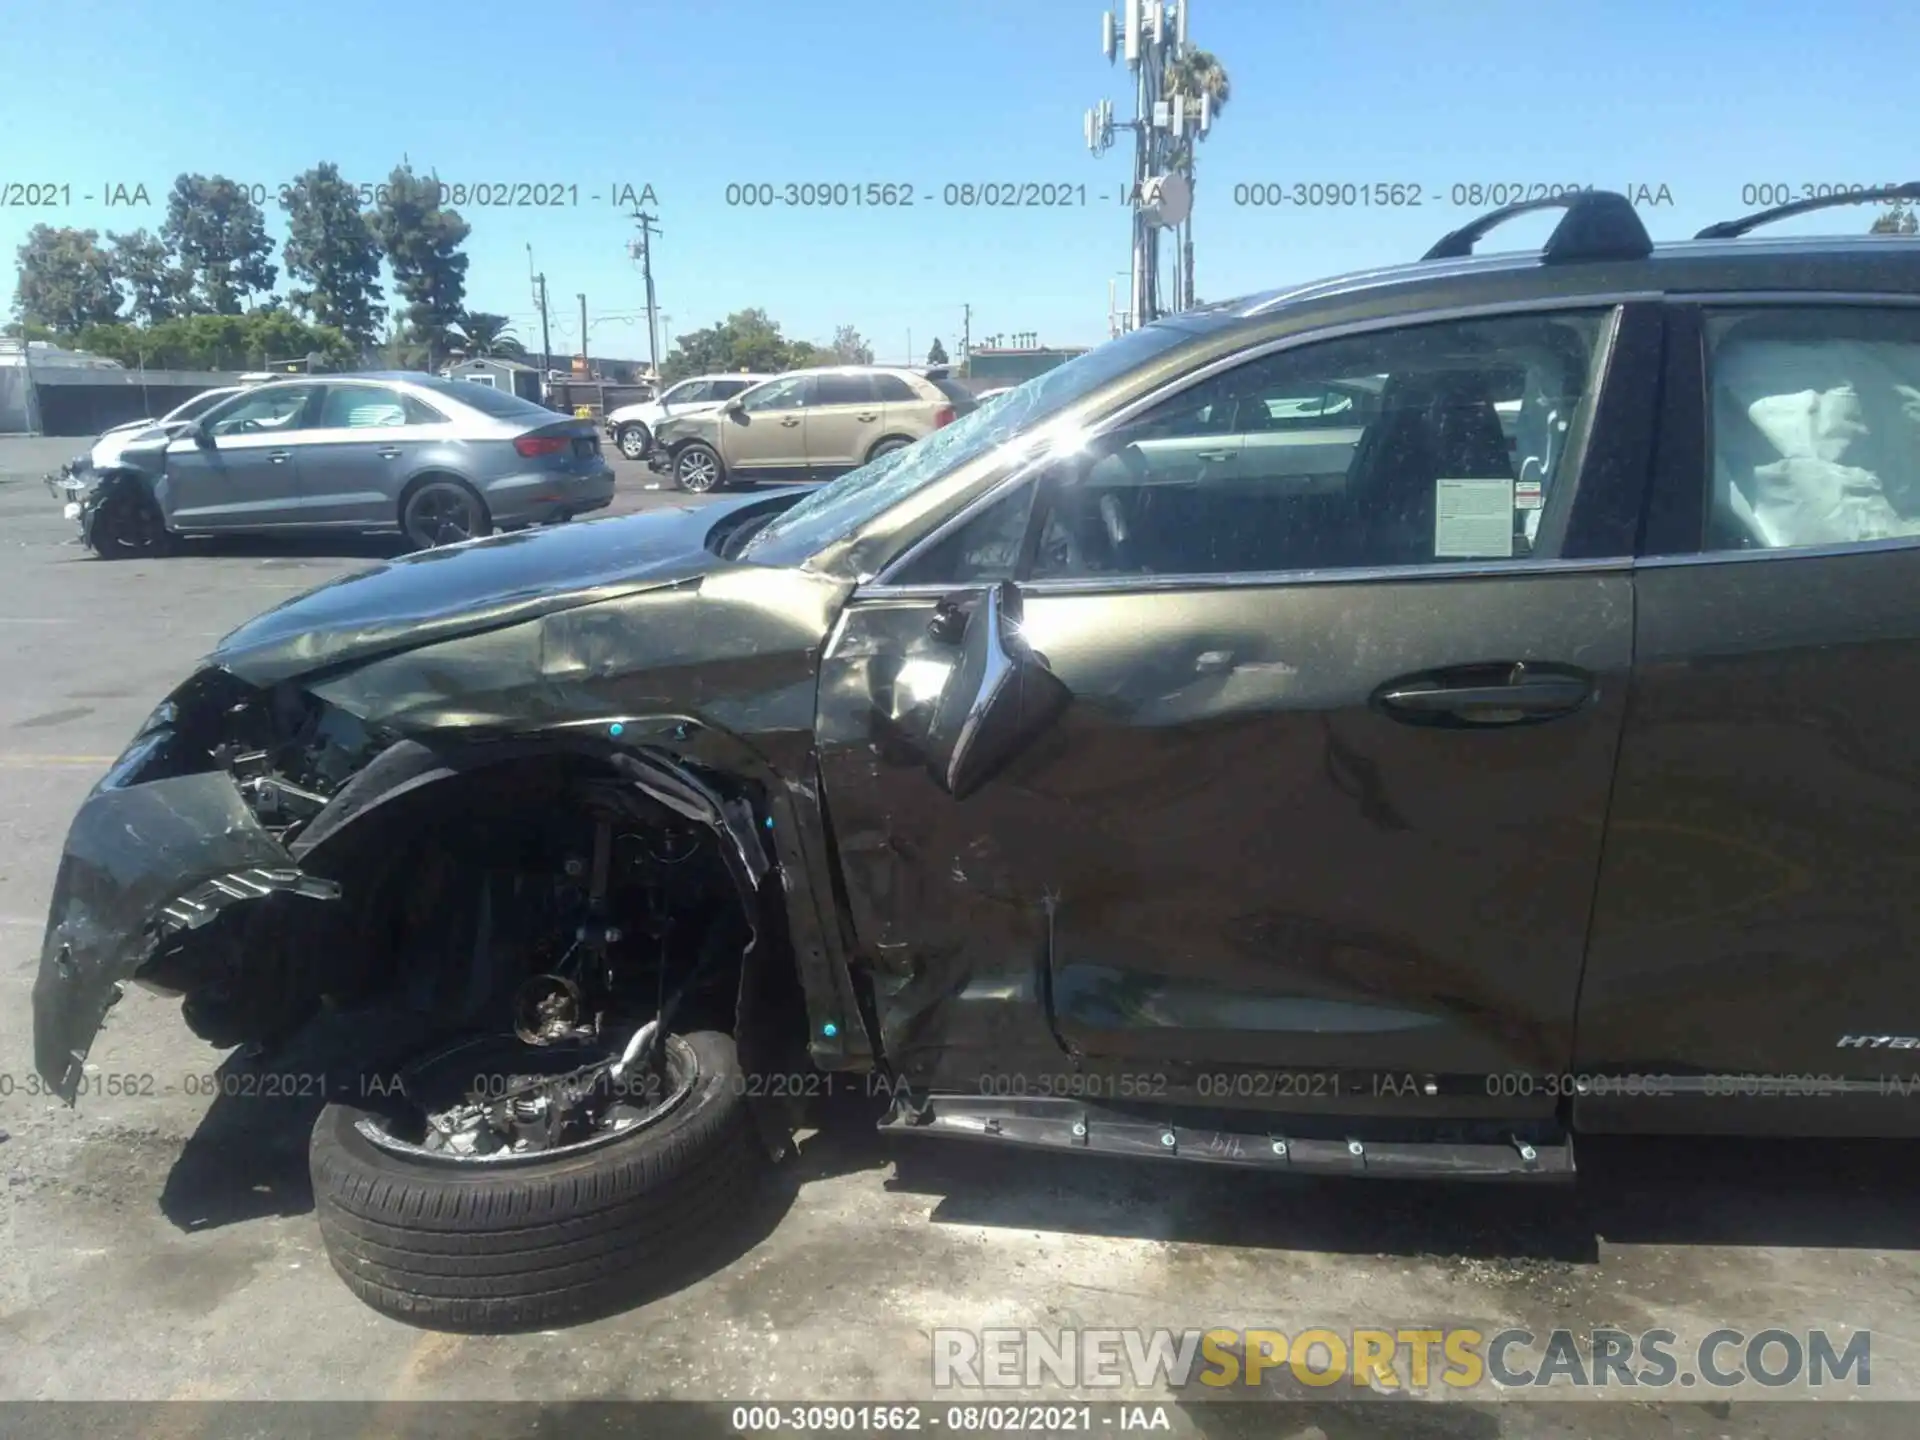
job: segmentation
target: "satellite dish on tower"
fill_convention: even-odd
[[[1139,203],[1141,212],[1150,224],[1163,228],[1170,228],[1179,225],[1190,216],[1192,201],[1191,183],[1179,173],[1151,177],[1143,186]]]

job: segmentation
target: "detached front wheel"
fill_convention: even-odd
[[[350,1289],[378,1311],[431,1329],[516,1332],[609,1314],[673,1278],[677,1268],[740,1214],[768,1160],[748,1111],[734,1042],[721,1033],[668,1036],[658,1066],[609,1092],[601,1075],[591,1122],[562,1130],[551,1124],[553,1085],[574,1084],[608,1058],[488,1036],[450,1048],[404,1071],[407,1095],[325,1107],[312,1134],[310,1164],[319,1222],[331,1262]]]

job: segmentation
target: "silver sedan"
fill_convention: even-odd
[[[472,381],[454,381],[412,372],[302,377],[254,386],[210,409],[194,424],[149,431],[126,444],[116,466],[71,487],[69,508],[90,545],[102,555],[150,553],[178,535],[319,530],[399,531],[420,547],[453,543],[504,528],[560,521],[611,504],[615,481],[593,425]]]

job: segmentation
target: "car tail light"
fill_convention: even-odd
[[[934,418],[934,425],[936,429],[951,423],[956,419],[955,408],[949,405],[939,408],[936,412]]]
[[[531,435],[517,438],[514,442],[514,448],[521,456],[530,457],[563,453],[569,448],[571,442],[568,437],[547,435]]]

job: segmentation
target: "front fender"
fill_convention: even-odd
[[[105,781],[85,802],[72,824],[57,875],[38,975],[32,992],[36,1070],[53,1091],[70,1102],[75,1098],[92,1040],[130,977],[171,937],[204,924],[229,903],[282,890],[322,897],[332,893],[327,883],[302,874],[285,849],[256,822],[229,775],[219,771],[122,786]]]

